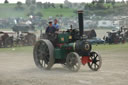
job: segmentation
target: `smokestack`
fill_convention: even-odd
[[[83,22],[84,24],[83,17],[83,11],[81,9],[79,12],[78,10],[78,15],[79,27],[80,36],[84,35],[83,34],[83,30],[84,26]]]

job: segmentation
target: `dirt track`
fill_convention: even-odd
[[[127,50],[123,50],[125,51],[102,51],[101,53],[103,61],[102,67],[98,72],[94,72],[89,69],[87,65],[83,67],[83,65],[81,68],[79,72],[75,73],[71,72],[60,65],[54,65],[54,67],[50,70],[52,71],[42,71],[37,68],[34,63],[32,55],[32,52],[28,53],[10,52],[0,52],[0,85],[128,85],[128,55]]]

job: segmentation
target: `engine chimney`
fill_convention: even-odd
[[[83,22],[84,24],[83,17],[83,11],[81,9],[79,12],[78,10],[78,15],[79,27],[80,36],[84,35],[83,34],[83,30],[84,26]]]

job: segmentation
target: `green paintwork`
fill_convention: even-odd
[[[59,34],[58,37],[58,42],[61,43],[65,43],[69,42],[69,37],[70,35],[66,32]]]
[[[65,48],[63,49],[71,48],[69,49],[74,50],[74,44],[76,43],[67,43],[69,44],[65,44],[60,48]]]
[[[65,59],[68,53],[68,51],[64,49],[56,48],[55,47],[54,53],[55,59]]]
[[[74,43],[67,43],[69,44],[65,44],[60,48],[55,48],[54,53],[55,59],[65,59],[67,55],[69,52],[73,52],[74,51],[73,47]]]
[[[59,44],[63,44],[62,47],[58,48],[60,47],[58,47],[54,49],[54,53],[55,59],[65,59],[67,55],[69,52],[73,52],[74,50],[74,43],[69,43],[69,40],[72,39],[72,38],[68,32],[64,32],[60,34],[58,34],[58,42]],[[70,39],[70,37],[71,37],[71,38]]]

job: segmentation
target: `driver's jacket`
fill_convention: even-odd
[[[46,28],[46,32],[44,33],[49,34],[54,34],[56,31],[57,30],[54,26],[50,27],[49,26]]]

